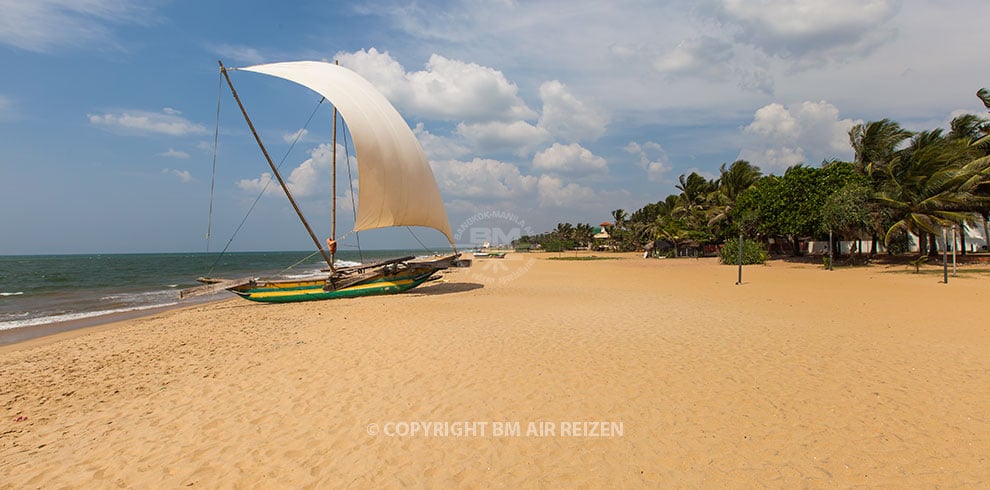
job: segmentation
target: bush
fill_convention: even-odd
[[[891,238],[890,243],[887,244],[887,250],[894,255],[907,253],[910,248],[910,240],[907,234],[903,232],[895,233]]]
[[[748,239],[744,239],[743,244],[743,265],[763,264],[768,258],[768,252],[766,248],[762,243]],[[739,247],[738,241],[729,241],[723,246],[719,252],[719,257],[722,264],[734,265],[738,264],[739,258]]]
[[[543,247],[546,252],[559,252],[567,250],[573,248],[572,244],[567,241],[552,239],[544,242]]]

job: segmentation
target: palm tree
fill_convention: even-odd
[[[669,215],[661,215],[648,227],[655,240],[665,240],[671,243],[674,248],[674,257],[678,256],[681,243],[686,239],[687,232],[683,226],[683,222]]]
[[[899,145],[912,136],[911,132],[904,129],[898,123],[888,119],[883,119],[879,121],[870,121],[865,124],[858,124],[852,127],[849,132],[850,143],[855,153],[853,165],[856,171],[868,177],[873,182],[874,190],[878,192],[883,185],[886,177],[886,167],[895,159]],[[878,251],[878,235],[874,232],[871,241],[871,254],[875,255]],[[873,220],[878,223],[884,220],[878,216]]]
[[[715,188],[715,183],[706,179],[695,172],[686,176],[682,174],[679,178],[679,183],[675,187],[681,191],[681,206],[685,211],[690,212],[705,208],[710,194]]]
[[[620,250],[624,249],[625,245],[625,233],[626,223],[628,216],[624,209],[620,209],[612,210],[612,217],[614,221],[612,229],[608,230],[610,237],[614,247]]]
[[[950,123],[950,132],[947,138],[965,140],[967,144],[971,144],[988,134],[990,127],[987,120],[974,114],[965,114],[955,117]]]
[[[641,231],[642,236],[646,241],[653,240],[668,239],[665,233],[665,228],[673,221],[672,212],[678,205],[678,196],[674,195],[668,195],[666,199],[652,204],[653,216],[651,220],[643,222],[643,227]]]
[[[572,240],[574,227],[569,223],[558,223],[557,227],[553,232],[559,240],[564,241],[568,240]]]
[[[745,160],[735,160],[727,170],[724,162],[720,167],[720,176],[715,182],[716,188],[711,197],[712,206],[708,223],[709,227],[724,223],[731,224],[730,214],[735,206],[736,198],[749,188],[763,175],[758,167],[754,166]]]
[[[593,228],[590,224],[584,223],[580,223],[575,226],[573,233],[574,239],[579,245],[588,246],[593,239],[594,231],[593,233]]]
[[[611,215],[614,221],[613,227],[617,229],[622,229],[628,216],[624,209],[620,208],[612,211]]]
[[[714,237],[708,224],[708,214],[713,207],[712,196],[716,188],[715,182],[708,180],[695,172],[686,176],[682,174],[679,178],[679,184],[675,187],[682,191],[677,197],[677,205],[672,211],[671,216],[680,221],[684,230],[691,232],[691,237],[703,241],[709,240]]]
[[[980,197],[980,201],[976,204],[975,209],[978,214],[982,217],[981,221],[983,226],[985,243],[990,247],[990,227],[988,227],[988,221],[990,221],[990,182],[984,182],[977,187],[976,194]],[[971,144],[982,158],[986,159],[990,154],[990,129],[985,124],[982,129],[984,134]],[[982,88],[976,93],[987,109],[990,109],[990,92],[986,88]]]
[[[912,136],[911,132],[902,128],[899,123],[886,119],[854,125],[849,131],[850,143],[855,153],[854,165],[857,171],[873,178],[874,174],[883,175],[882,171],[894,158],[899,145]]]
[[[959,141],[968,146],[972,160],[990,155],[990,149],[982,141],[990,132],[990,123],[982,117],[972,114],[964,114],[953,119],[950,124],[951,129],[948,138],[955,141]],[[962,254],[966,255],[967,249],[965,240],[966,234],[967,222],[981,221],[985,239],[990,239],[990,233],[987,226],[987,219],[990,212],[990,205],[987,185],[977,186],[975,193],[982,198],[973,204],[972,208],[973,214],[972,218],[961,223],[960,241]],[[983,220],[978,220],[976,216],[981,216]]]
[[[884,242],[889,243],[896,232],[903,231],[916,234],[919,238],[919,245],[923,255],[927,249],[926,240],[927,234],[936,235],[943,227],[963,222],[969,214],[968,208],[979,200],[973,190],[986,179],[985,168],[976,163],[966,161],[966,145],[943,137],[940,130],[921,132],[913,138],[909,147],[900,152],[898,156],[888,163],[885,172],[884,186],[876,196],[877,202],[893,211],[896,221],[887,231]],[[936,249],[933,245],[928,251],[935,253]]]

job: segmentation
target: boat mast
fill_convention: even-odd
[[[337,128],[338,110],[334,104],[333,115],[332,157],[332,179],[331,220],[331,240],[336,241],[336,218],[337,198],[336,194],[337,182],[336,168],[337,146]],[[330,250],[331,258],[335,256],[335,250]],[[339,66],[339,61],[335,59],[335,64]]]
[[[276,178],[317,248],[332,270],[334,269],[333,260],[323,247],[305,218],[277,168],[274,164],[268,152],[247,113],[232,83],[226,68],[221,61],[218,61],[221,72],[226,80],[234,98],[238,105],[256,141],[259,146]]]

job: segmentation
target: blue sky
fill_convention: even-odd
[[[454,229],[481,211],[510,212],[534,232],[552,229],[559,221],[601,223],[616,207],[632,211],[675,192],[678,175],[696,171],[714,178],[720,165],[742,157],[772,174],[792,164],[851,158],[846,131],[855,123],[889,117],[914,130],[943,127],[958,113],[986,114],[974,92],[990,84],[984,53],[990,42],[990,5],[983,0],[932,1],[916,0],[707,0],[692,2],[621,1],[531,1],[209,2],[90,0],[0,0],[0,231],[0,254],[203,251],[206,241],[219,77],[217,59],[231,66],[304,59],[335,60],[367,77],[392,101],[414,129],[430,159]],[[279,160],[321,235],[328,234],[327,107],[317,108],[318,97],[287,82],[241,71],[233,79],[272,154]],[[256,197],[266,166],[226,90],[222,94],[211,250],[223,247]],[[283,196],[266,193],[231,247],[237,250],[298,250],[312,246]],[[405,230],[361,233],[365,248],[418,247]],[[348,189],[342,185],[341,230],[349,230]],[[317,114],[290,153],[290,143],[315,108]],[[426,229],[416,234],[432,245],[445,241]]]

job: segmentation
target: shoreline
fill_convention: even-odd
[[[0,330],[0,351],[6,348],[42,339],[49,338],[78,331],[84,331],[191,307],[230,300],[238,298],[234,295],[221,292],[214,295],[182,300],[176,299],[176,303],[167,305],[106,314],[65,321],[60,321]],[[566,260],[570,258],[581,258],[598,257],[605,260],[625,259],[655,261],[675,261],[718,260],[716,257],[642,258],[641,252],[622,252],[575,250],[558,252],[533,251],[527,252],[506,251],[512,254],[525,256],[530,254],[540,260]],[[805,266],[810,268],[823,267],[820,263],[821,255],[808,255],[799,257],[783,257],[770,259],[764,265],[745,265],[745,269],[769,266],[773,264],[780,266]],[[850,266],[836,262],[835,268],[840,272],[847,269],[878,267],[899,267],[907,265],[911,257],[904,256],[882,257],[874,263]],[[990,254],[972,254],[957,263],[961,267],[985,267],[990,273]],[[943,267],[942,263],[930,262],[921,265],[926,274],[942,273]],[[736,264],[719,264],[720,266],[737,270]],[[947,268],[951,271],[953,267],[951,263]]]
[[[225,297],[204,297],[185,300],[176,299],[176,303],[167,305],[136,309],[129,311],[111,313],[64,321],[60,321],[0,330],[0,351],[6,348],[58,336],[63,337],[78,331],[82,334],[86,331],[124,322],[200,305],[232,299],[234,295]]]

